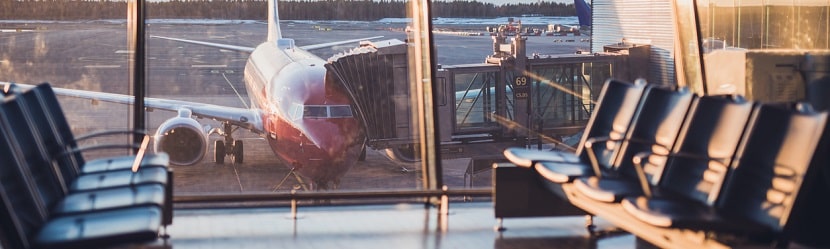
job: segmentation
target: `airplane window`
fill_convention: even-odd
[[[347,117],[352,117],[353,115],[350,106],[330,106],[330,117],[336,118]]]
[[[306,118],[324,118],[328,117],[327,108],[326,106],[305,106],[303,110],[303,117]]]

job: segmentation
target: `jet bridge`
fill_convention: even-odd
[[[470,175],[478,168],[489,168],[492,161],[501,160],[501,150],[509,146],[558,146],[577,143],[581,129],[588,121],[598,94],[605,80],[612,77],[628,80],[628,53],[573,54],[557,55],[538,55],[528,58],[524,47],[525,37],[513,37],[495,36],[494,41],[494,53],[481,64],[442,66],[436,72],[436,103],[439,123],[442,158],[468,158],[481,159],[481,165],[471,165]],[[412,128],[410,89],[407,67],[407,45],[397,39],[378,42],[367,42],[350,52],[332,57],[326,65],[352,95],[357,109],[366,126],[370,147],[382,149],[411,144],[417,136]]]
[[[411,129],[410,88],[408,83],[407,54],[407,46],[403,41],[393,39],[379,42],[364,42],[361,46],[346,53],[333,56],[326,66],[329,70],[347,90],[354,101],[357,112],[364,124],[369,142],[369,146],[375,148],[388,148],[396,145],[411,144],[416,137],[415,130]]]

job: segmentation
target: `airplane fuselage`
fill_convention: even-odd
[[[306,51],[296,47],[280,48],[273,42],[267,42],[258,46],[250,56],[245,68],[244,80],[253,108],[261,110],[264,135],[272,150],[285,165],[313,181],[320,188],[336,187],[340,178],[357,162],[365,141],[365,133],[351,109],[351,102],[347,94],[327,72],[324,60]]]

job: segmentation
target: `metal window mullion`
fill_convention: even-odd
[[[133,129],[137,131],[141,131],[146,129],[146,119],[144,109],[145,108],[144,99],[146,95],[145,76],[146,72],[145,61],[146,56],[145,41],[145,16],[146,12],[144,2],[144,0],[128,0],[128,35],[128,49],[133,52],[131,58],[130,65],[130,82],[134,97],[133,112]],[[139,136],[133,136],[133,143],[140,144],[143,137]],[[138,149],[134,150],[137,154]]]

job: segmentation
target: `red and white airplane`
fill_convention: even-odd
[[[373,37],[306,46],[296,46],[293,40],[282,37],[279,25],[276,0],[268,0],[268,32],[267,41],[254,48],[198,41],[154,36],[159,38],[250,53],[244,72],[244,80],[251,104],[249,109],[166,99],[145,98],[146,108],[168,110],[178,112],[177,116],[167,120],[158,127],[155,137],[155,149],[169,154],[171,163],[177,165],[190,165],[199,162],[206,153],[210,134],[217,134],[225,139],[215,141],[214,159],[218,163],[222,163],[228,155],[235,163],[243,163],[243,143],[232,136],[237,127],[247,129],[264,137],[277,157],[289,168],[312,181],[312,189],[323,189],[336,188],[341,177],[355,164],[365,151],[366,136],[363,126],[352,110],[352,103],[344,89],[325,68],[326,61],[306,50],[315,49],[379,38]],[[125,95],[55,88],[56,94],[132,105],[134,97]],[[199,124],[193,117],[211,118],[222,123],[224,127],[211,129]]]

